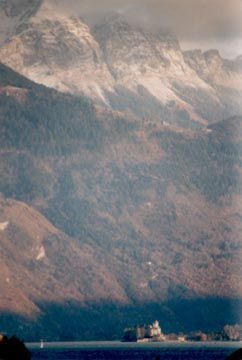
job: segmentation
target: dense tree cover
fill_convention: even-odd
[[[4,90],[0,95],[1,150],[0,155],[0,191],[7,197],[23,200],[37,207],[59,229],[71,237],[81,246],[91,246],[109,267],[111,273],[115,273],[129,299],[145,298],[148,292],[151,299],[182,297],[203,293],[204,289],[209,293],[218,295],[210,277],[212,268],[218,278],[222,273],[220,265],[223,260],[224,269],[241,247],[230,225],[218,217],[214,226],[209,220],[223,195],[235,194],[239,187],[239,175],[241,171],[240,141],[234,128],[229,132],[216,126],[210,129],[185,129],[168,123],[163,119],[144,121],[131,117],[124,118],[113,113],[98,111],[85,98],[70,96],[32,83],[24,97],[16,98],[15,93],[8,95]],[[236,278],[224,285],[223,291],[227,294],[237,282]],[[189,285],[186,281],[188,273],[191,278]],[[228,121],[229,130],[234,121]]]
[[[0,86],[13,86],[21,88],[25,88],[30,89],[34,87],[35,85],[34,83],[23,76],[20,75],[6,66],[0,63]]]
[[[14,90],[10,89],[5,91],[0,94],[0,124],[1,128],[0,139],[2,149],[8,149],[29,150],[39,155],[61,155],[70,153],[79,149],[81,145],[88,148],[97,149],[101,145],[103,133],[102,127],[97,118],[93,104],[84,97],[77,97],[59,93],[53,89],[49,89],[43,86],[37,85],[19,76],[14,76],[12,72],[0,67],[0,86],[9,85],[20,88],[19,92],[24,91],[25,99],[19,99],[14,96]],[[8,76],[10,79],[7,85]]]
[[[153,133],[152,138],[158,139],[163,149],[168,152],[169,156],[163,165],[163,167],[170,181],[174,181],[178,187],[185,185],[191,190],[195,188],[203,193],[209,201],[216,201],[222,196],[228,193],[228,191],[239,191],[240,183],[240,173],[239,168],[241,165],[241,147],[240,143],[234,141],[233,139],[221,138],[215,129],[213,133],[198,133],[190,137],[185,134],[170,131],[164,132]]]
[[[33,156],[27,152],[16,152],[12,151],[7,153],[3,151],[0,155],[0,170],[1,174],[0,181],[0,192],[4,194],[7,197],[18,199],[25,201],[30,201],[37,197],[47,198],[49,197],[54,185],[54,175],[45,165],[43,161]]]
[[[0,167],[1,173],[0,190],[5,196],[28,201],[38,197],[48,198],[54,185],[55,177],[44,159],[50,157],[67,156],[85,149],[95,151],[100,149],[103,140],[104,132],[101,122],[97,118],[96,111],[92,103],[84,97],[77,97],[60,93],[56,91],[34,83],[17,74],[3,65],[0,65],[0,142],[1,146],[0,153]]]

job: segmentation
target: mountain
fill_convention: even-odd
[[[38,314],[39,310],[37,304],[48,299],[49,302],[86,301],[92,302],[97,298],[101,301],[105,301],[112,295],[112,298],[122,302],[126,300],[124,294],[105,267],[97,267],[94,252],[87,246],[80,247],[71,239],[54,227],[50,222],[34,209],[21,202],[1,198],[1,219],[6,220],[1,223],[1,264],[2,275],[1,290],[1,311],[12,311],[20,314],[29,315]],[[112,294],[110,292],[110,283],[112,283]],[[87,274],[81,278],[80,274]],[[58,251],[59,257],[55,257]],[[88,277],[92,281],[87,281]]]
[[[87,322],[94,304],[107,303],[111,300],[123,305],[127,302],[127,298],[123,290],[106,266],[97,261],[98,254],[88,245],[79,245],[56,228],[40,213],[24,203],[13,200],[0,198],[1,221],[0,225],[1,261],[1,304],[0,308],[1,318],[1,331],[17,332],[31,340],[37,340],[40,335],[50,339],[64,339],[68,336],[78,339],[82,336],[86,338],[92,336],[91,329],[80,324],[86,311],[87,304],[89,304],[89,313],[85,317]],[[67,319],[75,313],[76,319],[71,321]],[[70,308],[78,305],[79,309],[75,311]],[[61,307],[63,307],[62,314],[63,318],[57,320],[61,313]],[[97,336],[94,330],[93,337]]]
[[[164,29],[148,29],[132,24],[120,15],[111,14],[92,28],[82,19],[59,10],[54,0],[1,0],[0,5],[0,69],[0,190],[1,302],[1,328],[7,332],[20,332],[29,340],[44,338],[52,340],[105,339],[120,339],[124,327],[160,319],[166,331],[215,330],[230,322],[238,321],[242,303],[241,262],[241,143],[242,107],[241,103],[242,77],[241,57],[231,60],[223,59],[217,50],[202,51],[194,50],[183,52],[175,35]]]
[[[194,330],[198,328],[215,330],[232,321],[238,321],[241,305],[242,290],[241,275],[241,243],[240,238],[242,213],[241,202],[241,116],[233,117],[196,130],[188,129],[150,118],[141,121],[138,117],[95,107],[93,103],[85,97],[62,93],[32,82],[1,64],[0,69],[0,111],[1,133],[0,166],[1,172],[0,187],[1,197],[0,233],[2,276],[0,280],[1,296],[1,327],[7,331],[21,332],[27,339],[34,340],[44,337],[48,339],[119,339],[123,328],[138,322],[150,322],[154,318],[160,318],[165,331]]]
[[[59,11],[53,0],[20,2],[17,8],[14,1],[6,1],[0,4],[0,12],[6,23],[12,26],[9,37],[2,31],[5,41],[0,50],[0,61],[36,82],[61,91],[77,95],[84,94],[92,99],[99,106],[117,111],[122,111],[142,118],[166,118],[167,122],[190,128],[204,127],[209,123],[241,113],[241,66],[238,66],[238,60],[223,60],[217,51],[202,52],[194,51],[183,53],[175,36],[169,31],[163,29],[149,30],[129,23],[121,15],[113,14],[106,17],[103,21],[91,28],[81,19]]]
[[[39,7],[37,12],[26,21],[18,25],[15,35],[8,40],[6,44],[2,46],[2,61],[24,75],[35,81],[57,89],[62,91],[77,92],[83,92],[100,100],[101,92],[99,83],[112,84],[112,77],[103,61],[101,52],[99,46],[91,34],[88,26],[78,18],[68,17],[55,11],[54,2],[39,2]],[[9,57],[9,61],[4,61],[5,57]]]
[[[0,3],[0,43],[1,45],[8,41],[12,36],[14,36],[18,28],[27,21],[36,13],[41,3],[41,0],[1,0]]]
[[[199,77],[208,83],[214,88],[215,88],[220,102],[224,104],[226,109],[230,108],[233,109],[234,114],[241,114],[241,107],[240,96],[242,88],[241,79],[241,72],[242,68],[239,59],[239,57],[234,60],[223,59],[217,50],[210,50],[203,53],[199,50],[195,50],[193,51],[187,51],[184,53],[184,57],[187,64],[195,70]]]

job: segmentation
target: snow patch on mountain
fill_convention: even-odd
[[[39,249],[38,254],[36,258],[37,261],[39,261],[43,259],[46,255],[45,249],[43,245],[41,245],[41,247]]]
[[[242,112],[241,98],[242,84],[242,69],[240,60],[233,61],[223,60],[218,51],[213,50],[205,53],[197,50],[183,53],[177,39],[172,33],[162,29],[151,31],[145,30],[130,24],[119,15],[113,14],[92,29],[81,19],[59,12],[55,0],[33,1],[31,10],[20,12],[26,16],[8,17],[1,8],[0,14],[11,28],[9,37],[0,49],[0,61],[34,81],[56,89],[60,91],[76,94],[84,94],[93,99],[95,103],[104,107],[122,111],[126,110],[142,116],[144,111],[137,108],[142,104],[147,113],[153,114],[158,109],[157,116],[161,116],[163,109],[167,115],[167,107],[174,102],[188,111],[187,121],[197,119],[204,123],[209,122],[233,115],[233,111]],[[170,118],[176,118],[177,114],[168,109]],[[123,97],[119,93],[116,89],[122,89]],[[144,94],[140,94],[140,88],[144,89]],[[128,93],[132,97],[129,102]],[[15,32],[15,36],[10,36]]]
[[[0,231],[5,231],[7,228],[9,224],[9,222],[7,221],[5,222],[0,223]]]

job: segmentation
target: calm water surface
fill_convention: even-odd
[[[83,342],[81,343],[46,343],[44,349],[40,349],[39,344],[29,344],[27,345],[32,354],[32,360],[56,359],[61,360],[75,360],[77,359],[86,360],[159,360],[223,360],[234,351],[242,347],[242,343],[195,343],[177,344],[173,343],[145,344],[139,344],[133,343],[128,344],[117,342]]]

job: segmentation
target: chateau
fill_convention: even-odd
[[[166,339],[165,335],[163,334],[158,322],[157,320],[151,325],[142,325],[131,328],[127,328],[124,330],[124,334],[123,339],[125,341],[131,341],[129,342],[136,341],[140,342],[145,341],[165,341]]]

